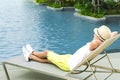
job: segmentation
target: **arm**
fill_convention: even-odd
[[[91,40],[90,47],[91,52],[92,51],[96,49],[101,43],[100,41],[94,40],[92,42]]]
[[[119,32],[115,31],[111,33],[111,37],[118,35],[118,33]]]

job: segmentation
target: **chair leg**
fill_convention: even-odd
[[[107,80],[113,73],[120,73],[120,70],[119,69],[115,69],[112,64],[109,57],[105,51],[104,52],[105,55],[96,61],[91,64],[91,68],[92,67],[103,69],[108,70],[110,74],[103,80]],[[110,68],[104,66],[100,66],[94,65],[94,64],[103,58],[106,57],[107,57],[108,62],[110,66]],[[106,71],[105,70],[105,72],[106,72]]]
[[[3,64],[2,62],[3,68],[5,72],[7,79],[7,80],[11,80],[10,79],[7,68],[5,64],[7,63],[3,62]]]
[[[96,70],[93,70],[93,69],[89,62],[87,60],[87,63],[92,71],[92,74],[91,72],[90,76],[94,75],[95,79],[98,80],[95,74]],[[87,78],[87,77],[86,76],[86,78]]]
[[[82,80],[86,80],[93,75],[92,73],[85,78]]]
[[[105,53],[109,63],[114,72],[115,72],[115,70],[108,56],[106,52],[104,50],[104,54]]]
[[[110,65],[113,70],[112,70],[111,74],[106,77],[105,80],[107,80],[113,73],[114,71],[115,73],[115,70],[108,56],[106,52],[104,50],[104,54],[105,53]]]
[[[114,73],[112,73],[108,75],[104,80],[106,80]]]

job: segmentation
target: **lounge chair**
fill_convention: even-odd
[[[77,73],[81,73],[85,71],[88,72],[93,72],[85,78],[83,79],[85,80],[91,76],[94,75],[95,79],[98,80],[95,74],[97,72],[110,73],[105,79],[105,80],[110,77],[113,73],[120,73],[120,69],[115,69],[112,64],[109,58],[109,57],[106,52],[105,49],[108,47],[115,41],[119,38],[120,38],[120,34],[116,35],[118,36],[112,37],[104,42],[96,49],[92,52],[90,52],[92,53],[83,60],[76,66],[73,68],[74,69],[69,72],[71,73],[75,73],[73,74]],[[107,57],[107,59],[109,63],[110,67],[101,66],[99,65],[95,65],[95,63],[96,63],[105,57]],[[92,62],[92,59],[93,61],[95,57],[101,53],[102,53],[103,51],[104,55]],[[86,65],[85,69],[81,71],[82,70],[75,70],[81,67],[82,65]],[[106,71],[98,71],[96,70],[97,68],[105,70]],[[89,66],[91,71],[87,71],[87,70]],[[94,66],[94,70],[93,68]]]
[[[100,72],[101,74],[101,72],[104,73],[110,73],[110,75],[109,75],[104,79],[106,79],[112,75],[114,73],[120,73],[120,70],[118,69],[113,68],[113,67],[112,63],[111,63],[109,58],[105,50],[108,47],[115,41],[119,38],[120,38],[120,34],[116,36],[109,39],[104,42],[95,50],[78,64],[74,69],[69,72],[67,72],[63,71],[54,65],[50,64],[43,63],[39,63],[34,61],[27,62],[24,60],[22,55],[17,57],[3,62],[2,64],[6,74],[8,80],[10,80],[10,77],[7,69],[7,65],[10,65],[19,67],[35,71],[40,73],[41,74],[48,76],[51,76],[55,78],[55,80],[80,80],[80,75],[79,75],[76,77],[71,75],[77,75],[79,73],[88,72],[92,73],[86,77],[84,77],[84,80],[85,80],[92,76],[93,75],[95,79],[96,80],[98,80],[96,76],[96,73]],[[107,67],[96,65],[95,64],[105,57],[107,57],[108,60],[111,67]],[[104,54],[105,55],[99,58],[95,59],[100,53],[102,53],[103,52]],[[105,70],[106,71],[97,71],[97,67],[98,68]],[[81,66],[85,66],[85,69],[81,70],[78,69],[81,69]]]

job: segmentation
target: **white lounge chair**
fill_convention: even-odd
[[[115,41],[119,38],[120,38],[120,34],[114,37],[111,37],[111,38],[105,41],[96,49],[89,55],[78,64],[74,69],[69,72],[67,72],[63,71],[54,65],[51,64],[41,63],[33,61],[27,62],[25,61],[23,56],[22,55],[17,57],[3,62],[2,64],[6,74],[8,80],[10,80],[10,77],[8,72],[7,65],[11,65],[27,69],[35,71],[40,73],[46,75],[46,79],[48,75],[49,76],[55,77],[55,80],[79,80],[80,78],[80,76],[76,77],[70,76],[73,75],[77,75],[79,73],[87,72],[91,72],[91,74],[85,77],[84,76],[84,80],[88,79],[89,77],[93,75],[95,78],[95,80],[98,80],[95,73],[99,72],[106,73],[110,73],[110,75],[108,75],[105,79],[105,80],[109,77],[114,73],[120,73],[120,69],[115,69],[110,61],[110,60],[105,50],[108,47]],[[104,57],[108,57],[107,58],[111,67],[106,67],[98,65],[95,65],[97,62],[104,58]],[[94,60],[100,53],[104,52],[104,56],[101,57],[96,60]],[[78,69],[82,69],[81,68],[79,68],[83,66],[86,66],[85,69],[81,70]],[[104,70],[106,71],[98,71],[97,68],[99,68]]]

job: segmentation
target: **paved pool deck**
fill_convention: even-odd
[[[59,80],[52,77],[47,77],[44,75],[39,74],[38,72],[34,72],[30,70],[17,67],[13,66],[9,66],[7,67],[9,72],[10,78],[12,80]],[[115,68],[120,69],[120,52],[116,52],[118,53],[113,53],[109,54],[110,59]],[[7,80],[5,73],[3,69],[2,65],[0,65],[0,80]],[[116,73],[114,74],[109,78],[107,79],[110,80],[120,80],[120,73]],[[101,73],[104,75],[96,74],[98,79],[99,80],[103,80],[103,77],[107,74]],[[98,63],[98,64],[102,65],[103,64],[107,65],[105,61],[106,60],[105,58],[102,62]],[[84,77],[82,76],[78,76],[80,77],[80,80],[82,80],[81,77]],[[94,79],[87,79],[90,80],[96,80]],[[100,56],[103,54],[99,55]]]

